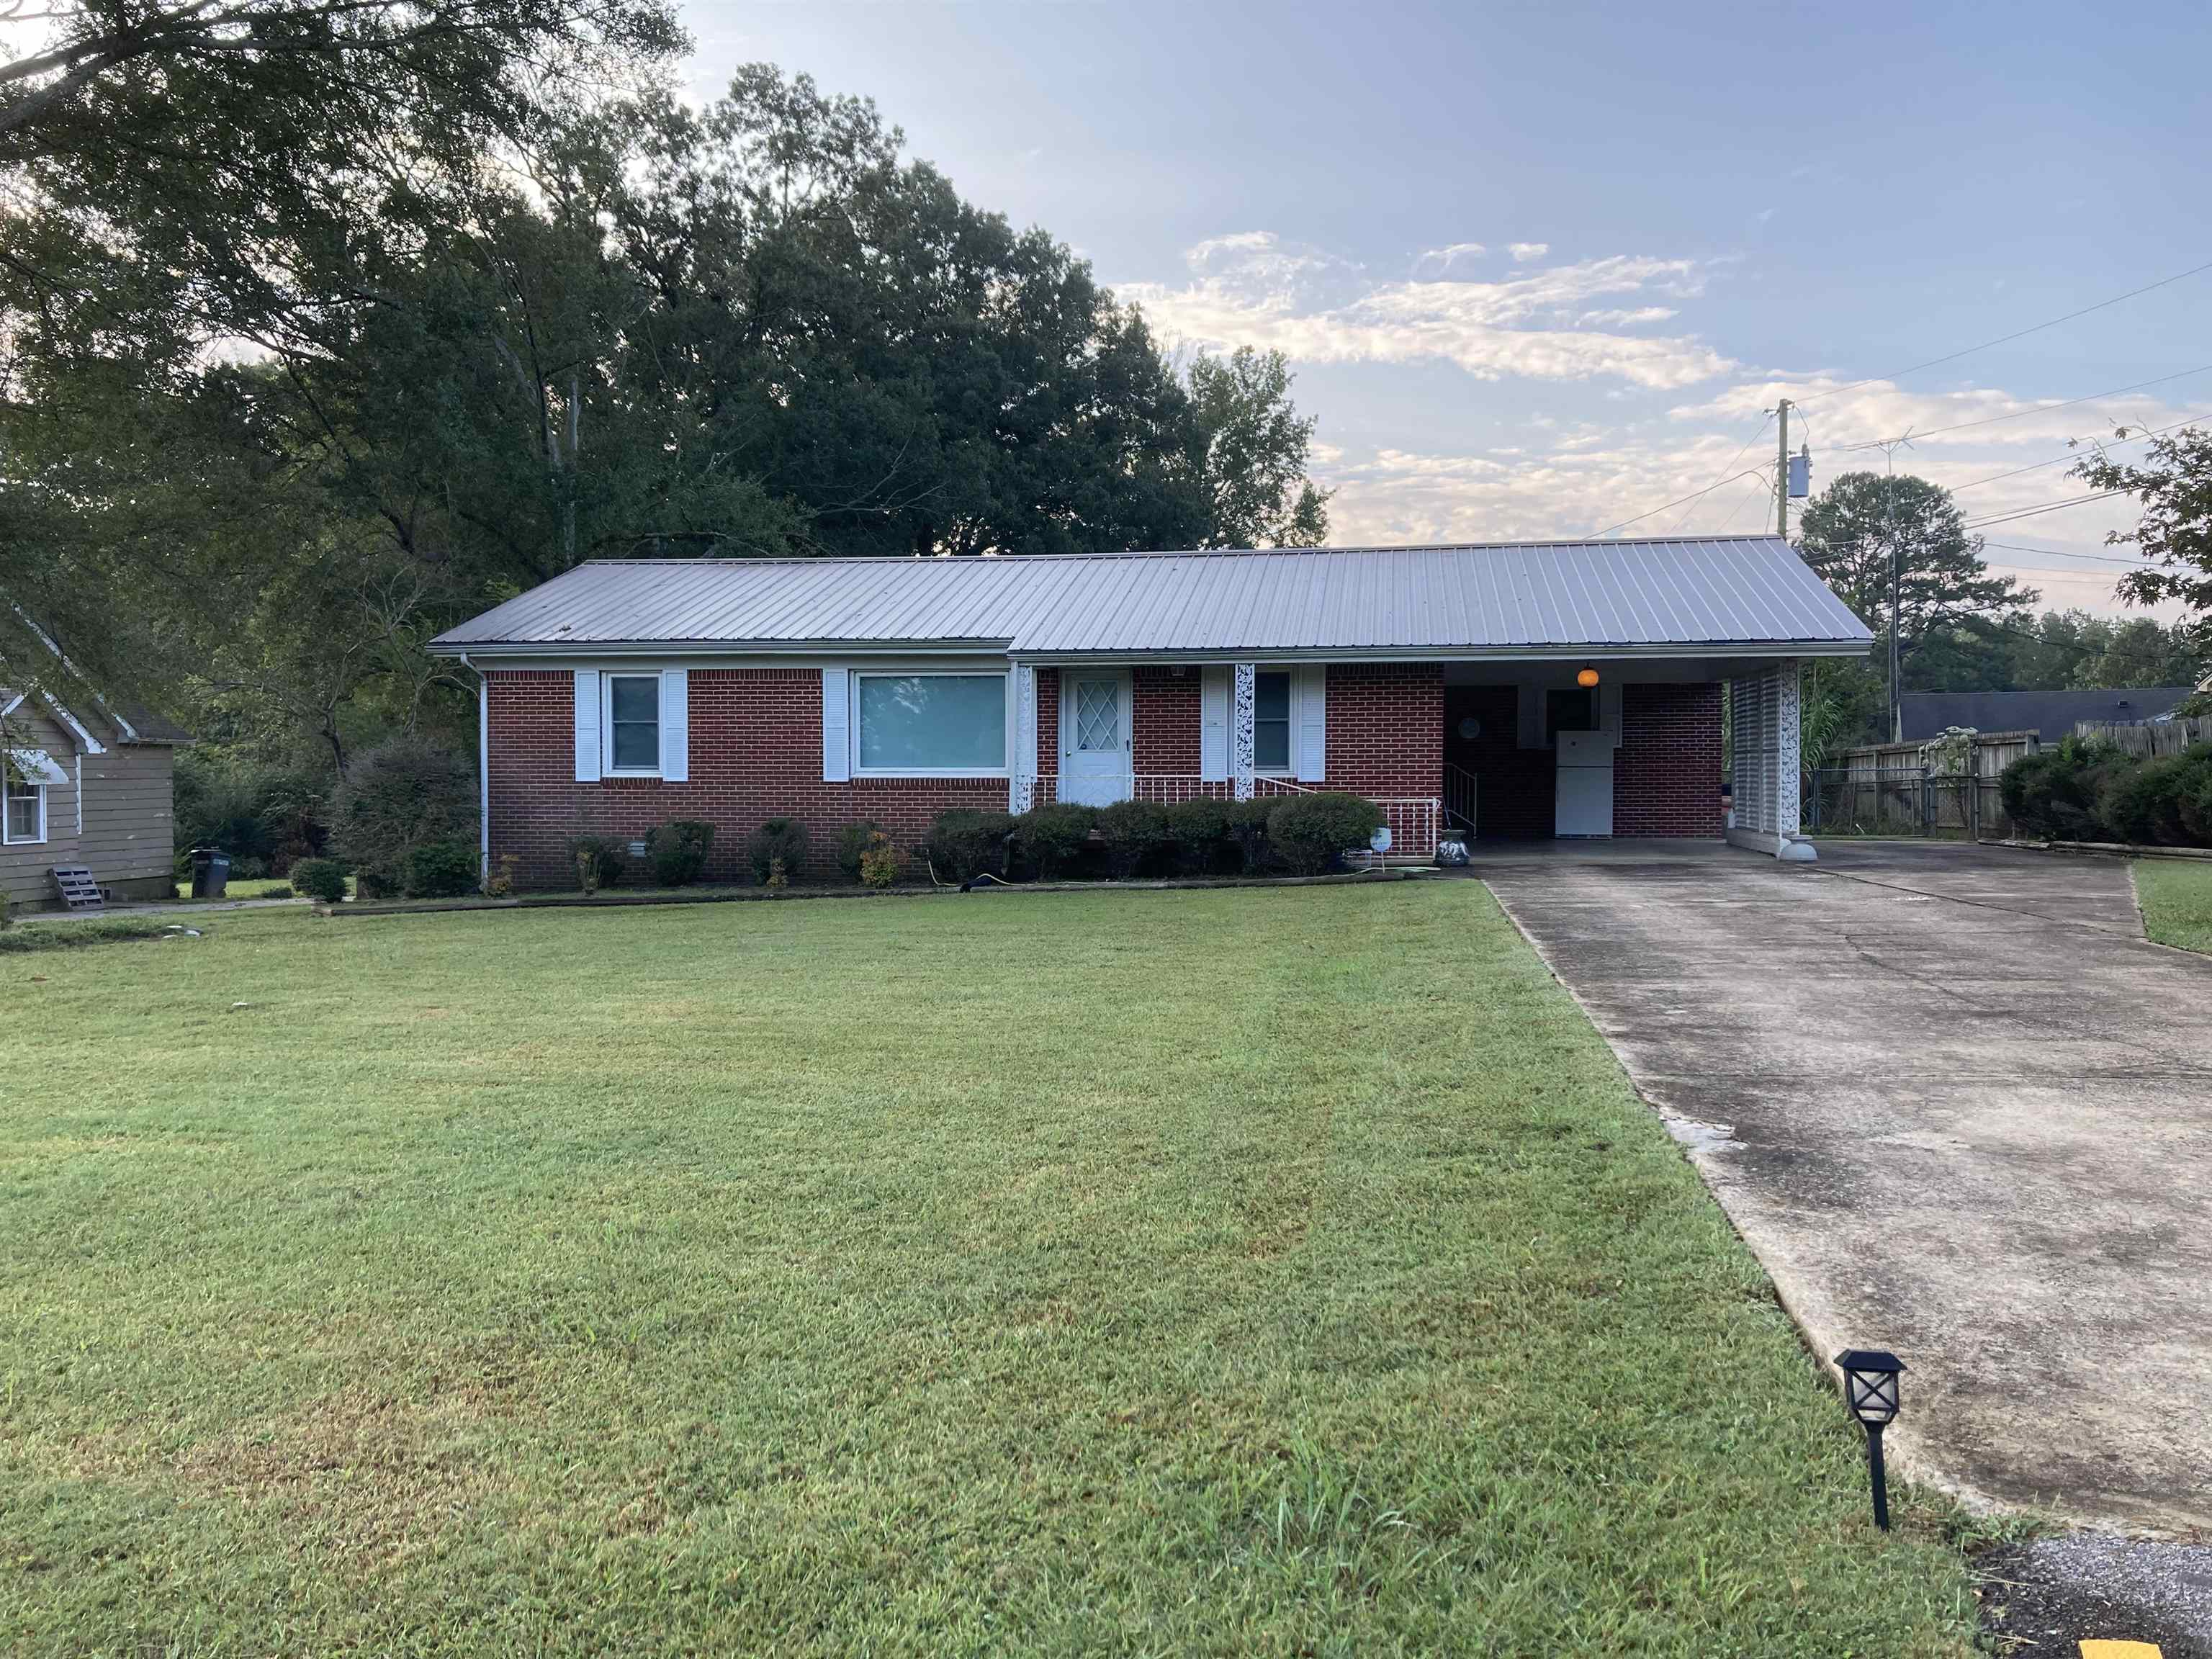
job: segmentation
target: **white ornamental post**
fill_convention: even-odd
[[[1030,811],[1035,804],[1037,740],[1036,671],[1032,664],[1017,664],[1014,672],[1014,749],[1010,765],[1009,811],[1018,815]]]
[[[1256,667],[1252,662],[1239,662],[1234,665],[1231,735],[1231,768],[1236,799],[1250,800],[1255,795],[1255,744]]]
[[[1776,673],[1778,709],[1774,791],[1776,848],[1778,856],[1790,861],[1814,861],[1818,857],[1813,844],[1799,838],[1801,811],[1801,705],[1800,663],[1794,659],[1781,665]]]

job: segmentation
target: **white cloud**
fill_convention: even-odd
[[[1516,242],[1509,245],[1509,252],[1515,263],[1528,263],[1540,259],[1549,253],[1549,245],[1542,242]]]
[[[1307,362],[1404,363],[1426,360],[1448,361],[1479,380],[1518,377],[1572,380],[1609,376],[1654,389],[1677,390],[1728,371],[1731,362],[1694,338],[1626,336],[1584,321],[1589,301],[1603,296],[1656,295],[1693,298],[1704,289],[1702,270],[1692,261],[1624,254],[1538,270],[1491,282],[1445,280],[1444,276],[1377,283],[1354,263],[1282,241],[1269,232],[1248,232],[1202,241],[1186,254],[1190,279],[1178,287],[1146,282],[1117,284],[1121,297],[1140,303],[1164,334],[1216,349],[1250,344]],[[1672,308],[1647,306],[1622,312],[1626,320],[1650,322],[1674,315]]]
[[[1455,267],[1469,264],[1484,258],[1487,251],[1484,244],[1474,242],[1462,242],[1422,252],[1413,261],[1413,271],[1415,276],[1448,274]]]

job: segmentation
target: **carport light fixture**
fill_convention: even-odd
[[[1600,672],[1594,667],[1586,666],[1578,671],[1576,682],[1580,688],[1589,689],[1596,687],[1600,682]]]
[[[1865,1428],[1875,1519],[1878,1528],[1888,1530],[1889,1520],[1881,1440],[1883,1431],[1899,1411],[1899,1376],[1905,1368],[1894,1355],[1885,1351],[1849,1350],[1836,1356],[1834,1363],[1843,1373],[1846,1402],[1853,1415]]]

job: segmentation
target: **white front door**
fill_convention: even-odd
[[[1103,805],[1129,798],[1133,793],[1130,678],[1126,671],[1062,671],[1059,799],[1067,802]]]

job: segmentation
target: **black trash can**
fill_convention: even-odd
[[[229,855],[218,848],[202,847],[191,850],[191,896],[195,899],[223,899],[227,894],[227,883],[231,866]]]

